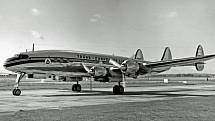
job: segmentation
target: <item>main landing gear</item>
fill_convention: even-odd
[[[72,89],[72,91],[80,92],[81,90],[81,85],[79,83],[78,85],[78,81],[77,84],[73,84]]]
[[[120,95],[118,94],[123,94],[124,92],[124,88],[121,84],[120,86],[120,81],[119,84],[114,86],[113,89],[113,94]]]
[[[15,87],[12,92],[14,96],[19,96],[21,94],[21,90],[17,87],[19,87],[20,80],[24,77],[25,73],[19,73],[18,75],[17,73],[16,84],[13,86]]]

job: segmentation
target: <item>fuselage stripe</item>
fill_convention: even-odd
[[[5,67],[9,67],[23,64],[32,63],[44,62],[45,64],[45,60],[48,58],[52,61],[50,62],[56,63],[54,62],[60,63],[64,63],[79,62],[95,63],[103,62],[101,63],[105,64],[110,65],[107,60],[105,61],[94,60],[84,59],[74,58],[70,58],[54,57],[31,57],[27,59],[15,59],[12,61],[11,61],[4,65]]]

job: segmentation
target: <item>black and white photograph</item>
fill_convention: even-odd
[[[0,85],[0,121],[211,121],[215,120],[215,4],[215,0],[0,0]]]

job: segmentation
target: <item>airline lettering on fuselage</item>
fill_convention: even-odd
[[[101,62],[99,61],[104,61],[108,62],[109,60],[109,58],[105,57],[92,56],[79,54],[78,53],[77,58],[81,59],[94,60]],[[122,63],[124,60],[125,59],[113,59],[117,62]]]

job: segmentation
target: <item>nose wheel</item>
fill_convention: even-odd
[[[15,87],[12,92],[13,95],[16,96],[20,96],[21,94],[21,90],[17,87],[19,87],[20,80],[24,77],[25,73],[19,73],[18,75],[17,73],[16,84],[13,86]]]
[[[21,94],[21,90],[17,88],[16,90],[16,88],[12,90],[14,91],[12,92],[14,96],[20,96]]]

